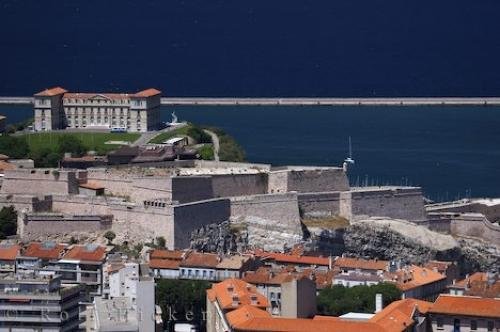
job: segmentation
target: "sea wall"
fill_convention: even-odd
[[[192,203],[181,204],[173,206],[174,212],[174,228],[171,234],[173,242],[169,248],[187,248],[190,244],[190,238],[191,232],[209,224],[220,223],[229,220],[230,216],[230,201],[227,199],[213,199]]]
[[[356,188],[350,191],[340,193],[340,215],[348,219],[372,216],[386,217],[396,219],[402,219],[410,221],[421,221],[426,219],[423,196],[421,188],[415,187],[369,187],[365,188]]]

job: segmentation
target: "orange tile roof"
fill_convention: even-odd
[[[63,257],[63,259],[70,259],[83,261],[94,262],[103,262],[106,256],[106,247],[102,246],[84,245],[74,245]]]
[[[43,259],[59,259],[63,253],[67,245],[45,242],[46,243],[38,242],[31,242],[27,247],[22,255],[26,257],[35,257]]]
[[[0,160],[0,171],[11,170],[15,169],[18,167],[13,164],[3,160]]]
[[[464,295],[473,296],[477,296],[481,297],[490,298],[500,297],[500,280],[497,275],[495,275],[492,284],[488,279],[488,274],[484,272],[476,272],[470,276],[453,284],[448,286],[448,288],[453,289],[460,289],[464,290]]]
[[[154,258],[149,260],[149,267],[151,268],[164,269],[173,269],[177,270],[178,269],[181,262],[180,260],[166,259],[158,259]]]
[[[1,245],[0,243],[0,260],[7,261],[15,261],[15,260],[19,253],[21,248],[19,245],[15,244],[2,243]]]
[[[213,284],[207,295],[211,301],[217,301],[221,309],[235,309],[240,306],[245,305],[250,305],[264,309],[268,307],[268,302],[265,296],[264,296],[257,291],[255,286],[249,284],[242,280],[231,278],[216,284]],[[233,298],[238,299],[235,307]],[[255,301],[251,301],[253,297]]]
[[[500,299],[485,298],[462,296],[445,295],[441,294],[429,310],[429,313],[434,314],[462,315],[469,316],[495,318],[500,318]]]
[[[369,260],[357,258],[339,257],[333,262],[333,265],[342,268],[356,269],[369,270],[386,270],[388,266],[389,262],[381,260]]]
[[[105,189],[105,187],[100,183],[96,181],[88,181],[85,183],[83,183],[78,186],[87,189],[96,190]]]
[[[426,285],[428,284],[446,279],[446,276],[442,274],[431,269],[423,268],[415,265],[411,265],[408,269],[402,269],[393,274],[395,277],[395,281],[397,286],[400,290],[405,291]]]
[[[280,253],[267,253],[261,256],[264,259],[271,259],[277,261],[275,262],[283,263],[301,265],[314,265],[329,266],[329,257],[304,256],[306,255],[295,255]]]
[[[232,311],[226,314],[226,318],[228,322],[231,326],[238,326],[246,322],[251,319],[258,318],[271,318],[271,315],[265,310],[260,309],[254,306],[245,304],[239,308]]]
[[[395,301],[371,318],[369,321],[374,322],[383,327],[385,331],[392,332],[396,332],[405,331],[410,326],[414,324],[413,316],[416,310],[422,314],[426,314],[432,305],[432,303],[424,301],[412,299],[405,299],[403,300]]]
[[[301,278],[302,275],[285,270],[276,272],[272,271],[269,268],[261,267],[255,271],[246,271],[242,279],[247,282],[254,284],[265,284],[276,285],[292,281],[292,280]]]
[[[191,252],[183,261],[181,264],[182,267],[194,267],[207,268],[211,268],[215,269],[218,264],[220,260],[217,254]]]
[[[450,262],[442,261],[437,261],[433,260],[428,262],[423,266],[426,268],[433,269],[435,268],[438,272],[443,273],[445,273],[449,267],[454,263]]]
[[[150,97],[156,95],[161,94],[161,91],[153,88],[151,88],[143,90],[131,95],[133,97]]]
[[[53,87],[55,88],[50,88],[42,91],[35,94],[35,96],[53,96],[66,93],[68,91],[60,87]]]
[[[159,259],[169,259],[182,260],[183,256],[185,253],[184,251],[176,250],[159,249],[155,249],[151,251],[150,255],[150,259],[156,258]]]
[[[293,318],[267,317],[262,313],[258,314],[256,310],[251,311],[240,308],[228,314],[232,318],[229,321],[234,330],[239,331],[247,331],[300,332],[329,332],[333,331],[346,332],[381,332],[385,331],[383,328],[375,323],[369,322],[344,320],[336,318],[331,319],[323,317],[316,319]]]

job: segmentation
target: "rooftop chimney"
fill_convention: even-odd
[[[375,313],[381,312],[383,308],[383,298],[381,293],[377,293],[375,297]]]

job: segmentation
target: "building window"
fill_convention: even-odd
[[[443,328],[443,319],[440,317],[438,317],[437,320],[437,329],[442,330]]]
[[[475,331],[476,329],[477,331],[477,321],[475,320],[471,320],[470,323],[471,330]]]
[[[492,321],[488,321],[487,324],[487,330],[488,332],[492,332],[494,329],[494,322]]]

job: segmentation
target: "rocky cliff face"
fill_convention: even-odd
[[[346,254],[354,257],[375,258],[400,261],[404,263],[421,264],[433,259],[457,262],[464,274],[476,271],[500,270],[500,249],[493,245],[489,245],[479,240],[467,239],[456,239],[451,236],[431,231],[424,227],[402,220],[396,220],[384,218],[370,218],[359,221],[343,229],[330,230],[318,227],[303,228],[303,234],[288,232],[278,225],[270,224],[262,219],[249,217],[239,220],[206,226],[192,233],[191,240],[191,247],[199,250],[222,253],[231,252],[242,252],[251,248],[261,248],[272,251],[282,251],[292,247],[294,243],[302,242],[307,249],[322,252],[329,255],[337,255]]]

